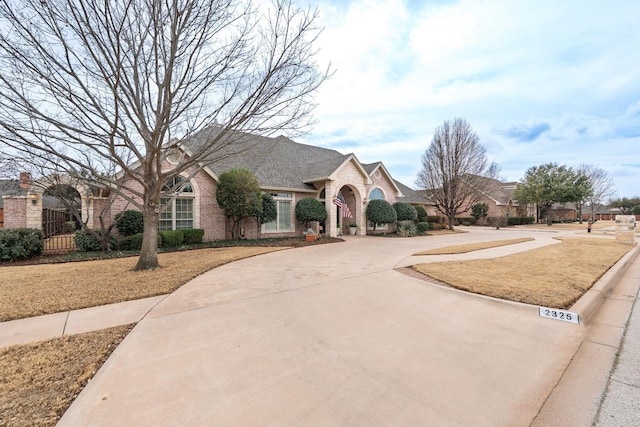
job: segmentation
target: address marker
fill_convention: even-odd
[[[559,320],[572,323],[579,324],[579,313],[559,309],[544,307],[539,307],[539,316],[552,319]]]

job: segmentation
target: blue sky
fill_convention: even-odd
[[[298,0],[301,6],[317,4],[324,30],[317,44],[320,62],[325,65],[330,61],[336,74],[319,90],[315,115],[317,122],[309,134],[296,140],[356,155],[363,163],[382,161],[396,178],[414,188],[422,155],[431,141],[434,129],[444,121],[460,117],[466,118],[479,136],[490,160],[499,164],[503,179],[510,181],[520,180],[529,167],[551,162],[575,166],[582,164],[596,164],[613,176],[619,196],[640,195],[640,24],[640,2],[625,0],[537,1],[523,0],[452,1],[384,0],[320,1]]]

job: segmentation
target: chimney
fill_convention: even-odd
[[[29,172],[20,172],[19,179],[19,184],[20,188],[26,190],[30,189],[31,185],[31,177]]]

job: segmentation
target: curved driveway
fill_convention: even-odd
[[[394,268],[415,263],[410,255],[418,251],[452,244],[527,236],[535,237],[536,241],[480,252],[490,257],[550,244],[558,233],[478,229],[469,234],[407,238],[348,237],[346,242],[277,252],[228,264],[196,278],[165,299],[134,328],[68,410],[59,425],[97,425],[336,426],[436,425],[440,426],[529,425],[565,369],[586,333],[582,326],[539,318],[536,307],[481,297],[433,285],[397,272]]]

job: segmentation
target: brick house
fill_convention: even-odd
[[[230,226],[216,200],[216,191],[219,174],[233,168],[245,168],[252,172],[257,178],[263,191],[271,194],[276,202],[278,215],[275,221],[262,225],[261,237],[300,235],[303,231],[303,224],[296,222],[294,210],[296,202],[305,197],[313,197],[324,203],[329,217],[324,224],[314,224],[315,230],[333,236],[347,232],[350,222],[359,226],[358,234],[366,234],[370,228],[365,217],[366,204],[373,199],[384,199],[391,203],[400,201],[423,206],[429,215],[436,215],[432,202],[422,195],[394,179],[382,162],[362,164],[354,154],[343,154],[334,150],[298,143],[284,136],[266,137],[240,133],[233,143],[218,150],[212,160],[204,162],[202,169],[193,174],[185,173],[166,185],[181,184],[180,191],[162,200],[163,207],[159,222],[159,229],[201,228],[205,230],[204,240],[218,240],[230,237]],[[207,128],[183,142],[180,148],[168,153],[165,160],[167,166],[178,161],[183,156],[195,151],[212,132],[219,132],[218,128]],[[97,226],[96,219],[101,208],[105,206],[107,199],[91,194],[84,189],[78,189],[84,218],[89,218],[88,226]],[[114,196],[105,222],[109,223],[117,213],[130,208],[123,196]],[[245,219],[241,224],[241,234],[246,238],[256,238],[258,233],[255,219]],[[37,203],[26,205],[36,210],[41,207],[42,191],[31,190]],[[336,204],[336,200],[341,200],[342,208]]]

